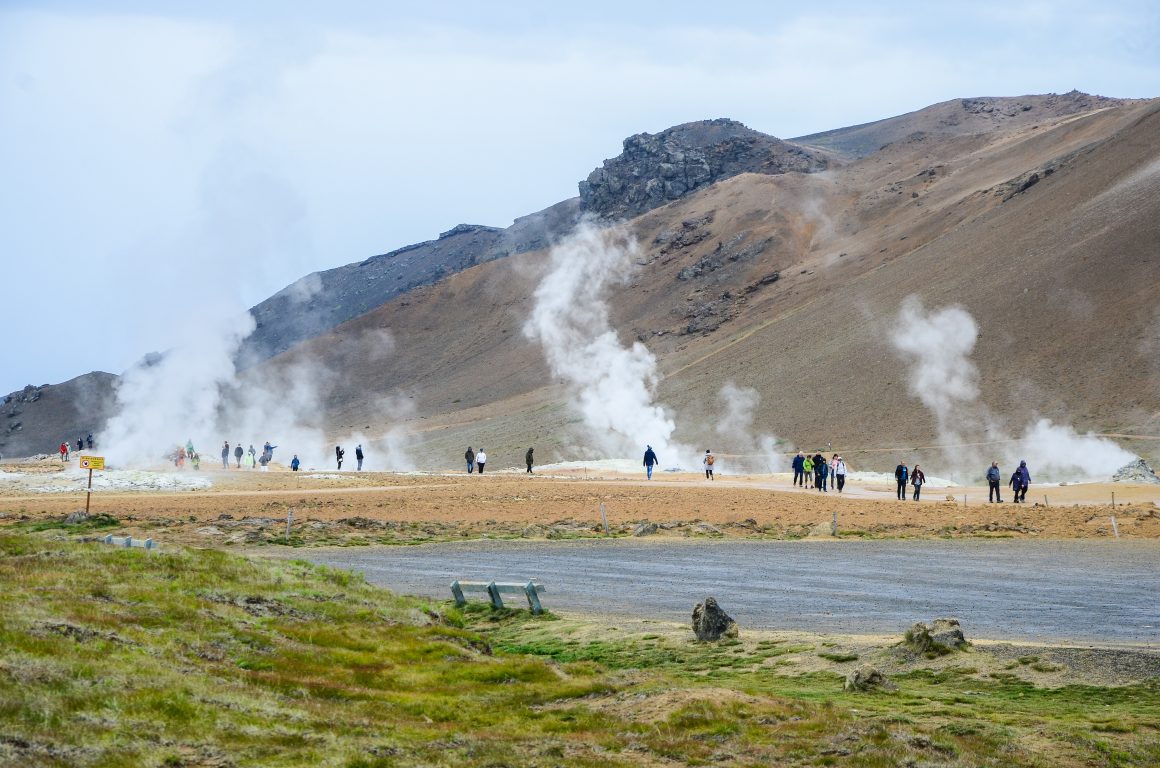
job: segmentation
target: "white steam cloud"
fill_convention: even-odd
[[[729,454],[726,467],[737,473],[769,473],[781,471],[784,461],[777,454],[778,439],[771,434],[754,432],[754,413],[760,402],[760,395],[754,388],[741,387],[730,381],[723,385],[718,393],[721,405],[721,411],[713,429],[721,439],[721,453]]]
[[[573,234],[550,250],[548,272],[534,292],[534,308],[524,327],[525,336],[540,343],[552,372],[567,381],[575,393],[575,404],[598,453],[619,458],[639,456],[647,443],[652,446],[665,466],[698,464],[695,451],[672,440],[676,425],[668,409],[654,401],[658,377],[655,356],[641,343],[635,342],[628,346],[622,344],[610,323],[606,295],[609,288],[628,279],[638,254],[637,244],[620,229],[598,229],[590,223],[582,223]]]
[[[904,300],[891,334],[892,345],[910,369],[909,391],[935,416],[940,443],[951,474],[956,480],[977,482],[991,460],[999,460],[1003,467],[1012,469],[1022,460],[1027,460],[1033,479],[1045,481],[1105,479],[1137,457],[1110,440],[1092,434],[1080,435],[1071,427],[1040,418],[1024,426],[1022,437],[1011,438],[983,403],[979,403],[978,369],[970,358],[979,334],[974,318],[963,308],[954,306],[927,312],[920,299],[912,295]]]

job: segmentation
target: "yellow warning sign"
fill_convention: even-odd
[[[82,469],[101,470],[105,470],[105,458],[100,456],[86,456],[82,455],[80,458],[79,468]]]

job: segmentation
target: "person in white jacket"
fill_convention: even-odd
[[[837,489],[840,494],[843,490],[847,473],[847,467],[842,456],[837,455],[833,470]]]
[[[706,449],[703,460],[703,468],[705,472],[706,479],[715,480],[714,471],[715,457],[710,449]]]
[[[475,453],[475,461],[477,470],[481,476],[484,472],[484,466],[487,459],[485,451],[481,448]]]

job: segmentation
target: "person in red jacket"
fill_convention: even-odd
[[[67,462],[69,459],[69,444],[66,442],[62,442],[60,445],[59,450],[62,462]]]

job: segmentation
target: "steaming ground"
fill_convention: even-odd
[[[502,537],[545,539],[603,536],[598,509],[604,503],[611,535],[690,538],[827,539],[835,513],[841,538],[940,537],[995,537],[1025,539],[1112,539],[1110,496],[1115,492],[1118,533],[1124,539],[1160,539],[1160,489],[1155,485],[1096,483],[1050,487],[1033,485],[1029,497],[1036,504],[987,504],[984,487],[925,488],[923,502],[895,501],[893,478],[873,474],[853,476],[844,496],[791,488],[789,474],[738,476],[728,472],[714,482],[695,472],[661,472],[649,483],[633,462],[610,461],[537,467],[537,475],[527,476],[521,467],[472,476],[450,468],[437,473],[238,471],[95,473],[92,512],[109,514],[121,522],[109,532],[148,536],[162,542],[228,547],[269,545],[283,541],[287,513],[293,511],[293,543],[300,545],[398,543]],[[0,525],[60,518],[85,506],[79,474],[44,461],[26,464],[6,463],[0,473]],[[103,474],[109,484],[96,486]]]

